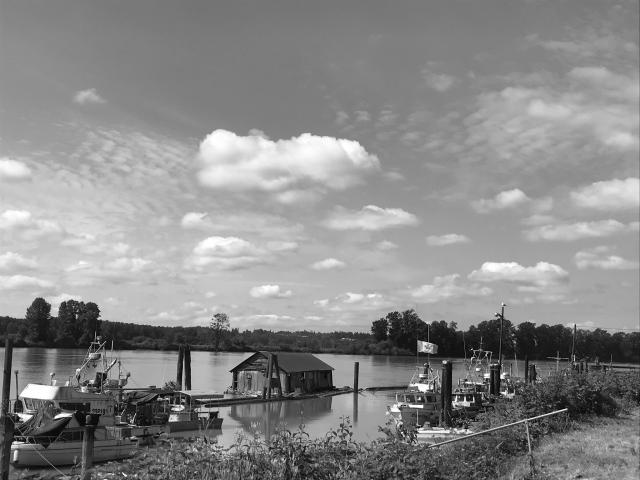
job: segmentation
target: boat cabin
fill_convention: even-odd
[[[310,353],[278,352],[258,351],[229,371],[233,374],[232,389],[235,393],[254,394],[262,394],[269,384],[268,375],[269,361],[271,358],[272,366],[271,389],[281,389],[281,393],[307,393],[334,389],[333,382],[332,367]]]

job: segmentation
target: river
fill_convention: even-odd
[[[224,419],[221,431],[213,434],[222,445],[228,446],[236,440],[238,434],[249,436],[275,432],[277,428],[297,429],[300,424],[304,424],[306,433],[315,438],[324,436],[329,430],[337,428],[347,417],[353,426],[354,440],[367,441],[380,437],[379,426],[384,426],[388,419],[386,407],[393,403],[394,393],[390,391],[369,392],[365,391],[356,396],[348,394],[313,399],[220,407],[220,416]],[[387,356],[316,354],[316,356],[334,368],[333,378],[335,387],[353,386],[354,363],[359,362],[359,388],[407,385],[417,365],[426,361],[426,356]],[[86,353],[84,349],[15,348],[13,352],[12,371],[18,371],[17,381],[19,391],[28,383],[50,383],[52,372],[56,381],[64,384],[81,364]],[[114,353],[120,358],[122,371],[131,373],[127,388],[146,388],[153,385],[160,387],[176,377],[178,355],[176,351],[125,350]],[[230,370],[253,353],[191,351],[192,389],[223,392],[230,386],[232,379]],[[505,372],[510,370],[513,376],[524,376],[524,362],[504,361]],[[465,368],[463,359],[448,359],[453,361],[453,382],[464,376]],[[545,375],[556,367],[554,361],[536,362],[539,375]],[[432,366],[439,369],[445,357],[431,357]],[[12,375],[11,400],[16,396],[16,377]],[[4,348],[0,348],[0,357],[4,364]]]

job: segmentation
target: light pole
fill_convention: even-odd
[[[507,306],[503,301],[501,304],[501,313],[497,313],[494,315],[500,319],[499,345],[499,359],[500,371],[502,368],[502,346],[503,328],[504,314],[504,310],[505,306]]]

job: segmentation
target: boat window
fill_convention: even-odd
[[[434,397],[432,396],[427,396],[426,399],[427,402],[432,402],[434,401]]]
[[[416,402],[419,403],[424,403],[424,397],[418,395],[417,397],[416,395]]]
[[[415,396],[413,395],[406,395],[406,401],[410,403],[413,403],[415,400]]]
[[[473,401],[473,395],[467,395],[466,398],[466,400],[470,402]]]

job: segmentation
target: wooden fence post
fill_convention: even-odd
[[[14,424],[10,416],[9,400],[10,392],[13,340],[7,335],[5,342],[5,353],[3,377],[2,399],[0,415],[1,419],[0,424],[2,430],[0,433],[0,475],[3,480],[7,480],[9,475],[9,467],[11,451],[11,445],[13,440]]]
[[[182,390],[183,365],[184,355],[184,345],[180,345],[178,351],[178,355],[177,372],[176,381],[179,390]]]

